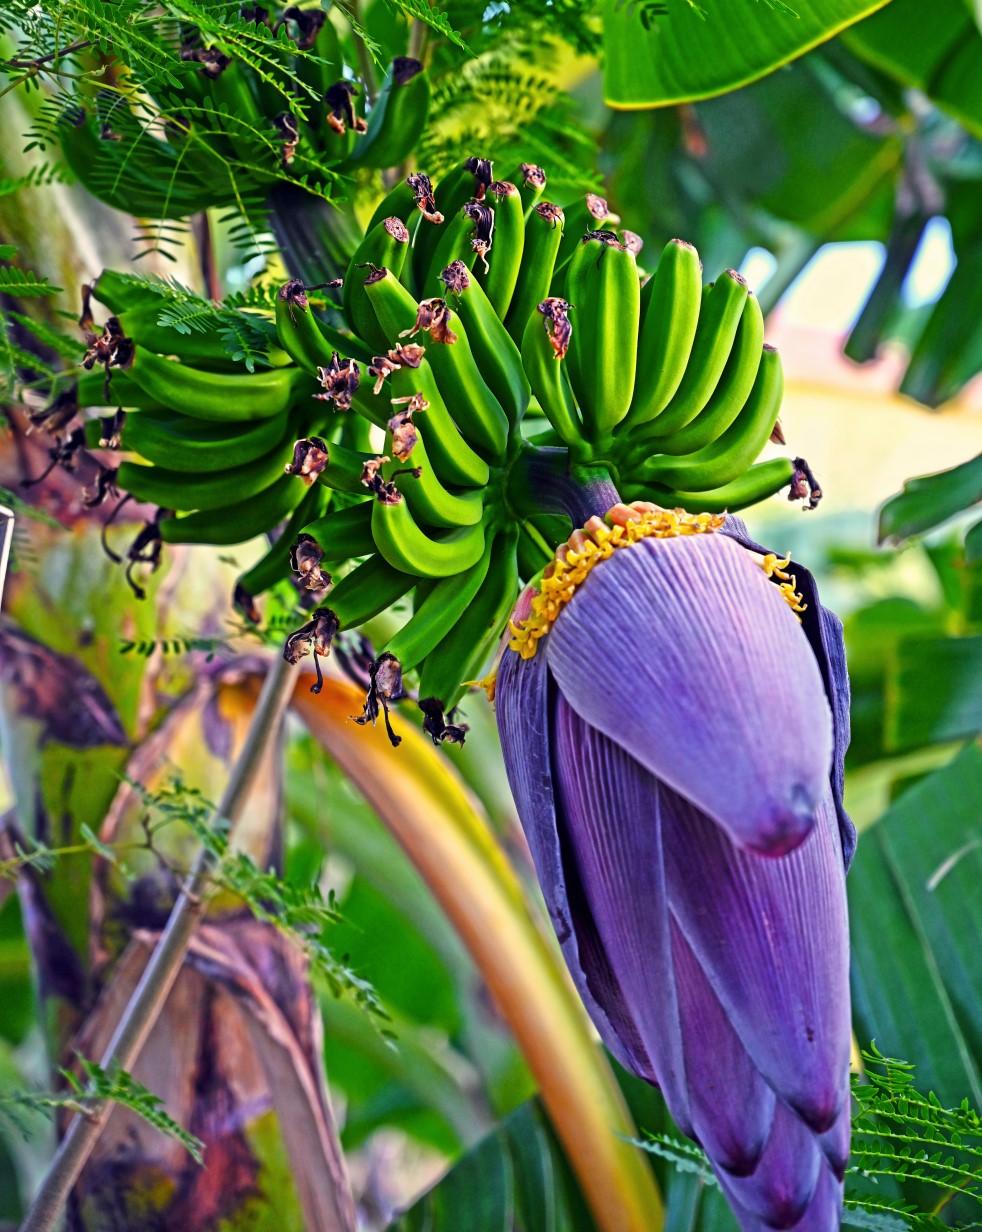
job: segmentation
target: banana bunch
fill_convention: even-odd
[[[348,22],[321,7],[290,6],[280,9],[242,8],[237,25],[225,41],[185,23],[179,27],[180,88],[163,87],[161,76],[133,94],[101,92],[59,115],[54,130],[70,168],[88,189],[114,207],[148,218],[184,217],[209,207],[238,206],[251,189],[264,193],[277,182],[295,182],[302,187],[335,186],[338,176],[398,165],[410,156],[426,124],[430,99],[429,76],[419,61],[404,55],[393,59],[375,96],[369,101],[357,81],[357,35]],[[337,228],[335,262],[346,263],[353,234],[350,219],[339,216],[344,224]],[[164,17],[163,40],[174,39],[175,23]],[[148,126],[162,139],[145,140]]]
[[[636,259],[641,246],[595,193],[552,203],[543,170],[524,163],[499,181],[489,161],[474,156],[434,186],[421,172],[398,181],[381,201],[350,258],[340,294],[346,330],[332,329],[317,316],[299,279],[290,280],[276,295],[270,367],[252,375],[230,372],[200,338],[175,362],[139,303],[122,302],[107,273],[94,288],[133,348],[110,372],[113,399],[131,409],[120,442],[141,457],[118,467],[116,486],[172,511],[158,522],[165,542],[234,542],[280,527],[267,556],[238,582],[236,603],[256,618],[255,597],[288,574],[316,609],[287,642],[287,657],[326,656],[336,632],[357,627],[405,599],[409,618],[379,650],[364,718],[371,722],[402,694],[402,672],[416,671],[426,729],[437,741],[463,738],[448,716],[498,644],[521,583],[536,578],[581,515],[577,494],[603,479],[623,496],[699,512],[742,509],[790,485],[793,499],[821,494],[801,459],[756,460],[768,440],[780,440],[781,363],[765,342],[762,311],[740,275],[728,269],[704,287],[699,255],[685,241],[669,240],[652,275],[643,281]],[[92,371],[79,385],[83,405],[104,404],[103,374]]]

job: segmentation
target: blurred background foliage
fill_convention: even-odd
[[[823,479],[827,502],[806,519],[774,501],[752,517],[757,537],[808,562],[845,623],[854,696],[846,797],[862,833],[850,879],[855,1036],[915,1065],[915,1082],[949,1107],[982,1104],[982,965],[979,961],[982,785],[982,536],[969,511],[982,497],[982,209],[982,36],[971,0],[892,0],[886,5],[745,0],[742,24],[683,0],[528,5],[375,1],[328,12],[350,74],[372,95],[389,59],[413,50],[427,63],[431,118],[409,161],[437,177],[465,152],[494,157],[501,174],[521,160],[546,163],[560,192],[599,186],[652,253],[674,234],[696,243],[708,269],[742,267],[758,293],[791,378],[784,416]],[[185,788],[217,797],[253,705],[260,639],[229,619],[232,579],[261,549],[173,551],[141,604],[101,553],[99,516],[83,510],[70,476],[22,490],[47,460],[14,398],[59,357],[43,330],[74,318],[79,285],[107,265],[170,273],[208,295],[280,277],[283,218],[305,205],[327,262],[340,260],[387,185],[375,170],[333,167],[259,180],[232,156],[234,193],[187,217],[131,154],[155,118],[177,110],[189,69],[174,43],[154,56],[137,36],[143,22],[223,19],[206,3],[155,8],[74,1],[60,7],[58,33],[44,5],[6,6],[0,222],[9,429],[0,447],[0,479],[20,519],[0,638],[5,817],[0,835],[0,1092],[0,1220],[14,1226],[54,1147],[51,1120],[8,1093],[50,1090],[75,1048],[93,1056],[126,981],[137,974],[198,841],[191,807],[163,810],[119,780],[125,771],[166,800],[175,767]],[[595,1080],[628,1128],[672,1132],[657,1094],[618,1073],[630,1120],[600,1059],[550,1071],[519,1006],[488,991],[508,968],[536,962],[546,984],[556,958],[538,938],[538,890],[504,780],[492,715],[480,696],[466,700],[467,746],[449,754],[419,745],[392,797],[445,781],[448,795],[413,832],[399,825],[413,810],[379,796],[382,756],[362,731],[364,766],[342,740],[347,684],[338,673],[328,685],[337,722],[290,726],[271,758],[207,929],[185,967],[176,1003],[135,1073],[209,1149],[204,1174],[184,1149],[123,1108],[85,1174],[70,1214],[74,1227],[302,1228],[319,1202],[315,1178],[331,1169],[334,1115],[364,1229],[603,1229],[572,1162],[596,1128],[585,1119],[557,1134],[549,1098],[583,1099]],[[657,1180],[670,1232],[732,1228],[729,1212],[701,1170],[626,1146],[610,1167]],[[107,89],[144,117],[107,146],[115,167],[111,192],[59,153],[57,121],[79,99],[104,100]],[[893,1224],[862,1211],[857,1226],[963,1226],[975,1217],[970,1194],[882,1176],[879,1193],[922,1211]],[[439,835],[457,853],[501,871],[470,918],[427,854]],[[72,63],[31,61],[72,40],[101,39]],[[587,1034],[561,996],[554,1023]],[[284,1126],[304,1126],[307,1166]]]

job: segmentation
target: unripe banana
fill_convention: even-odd
[[[657,420],[651,425],[653,435],[645,438],[654,450],[677,456],[693,453],[720,437],[735,421],[750,394],[759,368],[764,340],[764,320],[757,298],[750,293],[746,300],[733,347],[719,382],[704,408],[692,422],[671,436],[663,436],[658,432],[659,424]]]
[[[505,328],[480,283],[461,263],[456,262],[443,271],[441,278],[459,316],[475,359],[482,375],[504,410],[511,425],[515,427],[521,420],[530,398],[530,386],[523,367],[521,354]]]
[[[731,483],[751,466],[768,440],[779,413],[783,391],[783,372],[780,357],[774,348],[765,344],[756,378],[749,397],[732,426],[716,440],[699,451],[681,458],[673,458],[667,455],[656,456],[639,469],[643,479],[674,490],[689,492],[707,491]]]
[[[372,229],[358,246],[348,267],[343,286],[343,301],[345,318],[349,326],[375,351],[384,351],[394,343],[387,342],[385,333],[380,327],[366,292],[365,281],[374,268],[388,268],[397,280],[409,252],[409,230],[401,219],[393,217],[384,219]]]
[[[264,370],[249,374],[229,374],[204,371],[161,357],[138,347],[127,373],[146,393],[163,404],[194,418],[231,422],[264,418],[283,413],[295,401],[303,399],[305,388],[312,394],[315,388],[308,377],[293,367]]]
[[[278,416],[247,423],[228,424],[196,419],[171,411],[139,410],[128,415],[122,429],[121,448],[125,451],[133,450],[153,465],[198,474],[224,471],[253,462],[275,449],[284,436],[284,420]]]
[[[167,405],[158,398],[152,396],[123,369],[113,368],[107,373],[100,367],[80,373],[77,383],[76,397],[80,408],[123,407],[170,414]]]
[[[651,500],[665,508],[683,508],[690,512],[737,512],[773,495],[791,483],[795,470],[793,460],[786,458],[776,458],[755,464],[734,480],[724,486],[702,492],[683,492],[661,487],[657,484],[630,486],[625,489],[628,500]]]
[[[400,218],[408,225],[412,234],[418,226],[421,232],[425,232],[427,226],[440,226],[444,221],[444,215],[438,210],[430,178],[424,173],[416,172],[398,181],[377,206],[366,228],[366,232],[371,230],[386,217],[394,216]]]
[[[338,618],[342,628],[353,628],[377,616],[405,595],[417,583],[417,576],[394,568],[379,554],[369,557],[334,585],[327,598],[327,603]]]
[[[575,323],[566,358],[567,369],[588,438],[598,442],[606,440],[628,412],[633,394],[637,361],[640,310],[640,286],[634,253],[607,231],[584,236],[569,263],[566,280],[567,299],[572,305]]]
[[[428,77],[420,61],[407,57],[398,57],[392,61],[381,90],[369,115],[366,132],[358,139],[348,161],[355,166],[385,168],[400,165],[411,153],[425,127],[429,107],[430,91]]]
[[[386,479],[391,479],[407,504],[414,520],[422,526],[444,528],[472,525],[481,519],[482,513],[482,502],[470,492],[456,496],[444,487],[431,465],[422,439],[418,439],[407,461],[394,460],[383,471]],[[386,454],[393,453],[391,432],[386,440]]]
[[[439,208],[446,220],[444,227],[461,212],[465,203],[472,199],[483,201],[487,187],[492,181],[492,163],[486,159],[471,157],[448,173],[436,186],[436,196]],[[421,228],[416,236],[413,253],[413,280],[418,292],[427,285],[427,278],[438,272],[447,262],[434,267],[434,254],[444,228]]]
[[[522,345],[522,361],[533,391],[541,409],[548,418],[560,440],[578,455],[583,451],[584,442],[583,429],[562,360],[566,344],[560,340],[554,344],[550,327],[556,328],[543,310],[565,317],[566,301],[546,300],[529,319]]]
[[[561,209],[549,202],[541,202],[533,208],[526,220],[522,261],[505,321],[506,328],[517,345],[521,345],[526,325],[539,303],[549,297],[557,255],[563,235],[564,215]]]
[[[269,487],[281,475],[292,457],[297,416],[293,415],[289,424],[281,426],[281,436],[276,446],[251,462],[219,471],[203,473],[123,461],[118,468],[117,481],[119,487],[132,494],[137,500],[177,511],[214,511],[257,495]],[[179,452],[175,449],[171,461],[180,462]]]
[[[485,579],[473,601],[439,644],[426,658],[420,671],[419,699],[437,698],[446,713],[456,706],[466,690],[464,682],[475,678],[485,666],[500,640],[518,595],[520,585],[516,555],[517,529],[511,526],[502,531],[495,540],[495,547]]]
[[[479,262],[475,267],[477,281],[481,283],[495,315],[503,322],[511,303],[522,262],[525,231],[525,217],[522,196],[515,184],[507,181],[494,181],[488,191],[495,213],[494,238],[492,249],[487,255],[488,267],[486,273]]]
[[[298,529],[314,538],[323,550],[325,562],[339,562],[352,558],[369,555],[376,550],[371,528],[373,500],[367,499],[346,508],[335,508],[309,522],[302,524]]]
[[[335,352],[363,363],[371,362],[372,352],[358,340],[324,325],[317,319],[309,303],[305,287],[299,279],[291,279],[279,289],[275,303],[275,322],[278,341],[283,349],[302,370],[315,377],[321,367],[329,368]]]
[[[443,483],[458,486],[484,488],[491,474],[488,465],[463,439],[448,410],[429,364],[424,359],[417,369],[401,368],[392,374],[390,388],[394,404],[419,393],[426,406],[414,419],[414,423],[425,445],[429,459]]]
[[[211,512],[194,512],[185,516],[163,518],[160,523],[161,538],[166,542],[229,545],[243,542],[265,532],[288,517],[306,490],[294,476],[282,475],[273,483],[257,495]]]
[[[640,326],[638,364],[632,405],[617,434],[653,420],[663,412],[676,394],[689,362],[698,323],[702,298],[702,266],[695,248],[683,240],[673,239],[665,246],[655,272],[642,290],[642,321]]]
[[[487,576],[495,541],[493,535],[488,535],[482,555],[474,565],[457,573],[439,579],[432,585],[407,622],[385,645],[384,649],[395,656],[405,671],[418,665],[443,639],[473,601]]]
[[[372,530],[379,552],[393,567],[420,577],[445,577],[470,567],[480,559],[484,549],[485,529],[482,520],[468,527],[449,531],[434,540],[418,527],[404,500],[396,504],[375,503],[372,516]],[[481,498],[478,492],[472,498],[479,503]]]
[[[457,214],[448,218],[433,252],[430,264],[420,285],[421,293],[434,294],[437,290],[437,282],[443,269],[455,261],[459,261],[469,270],[486,257],[488,248],[493,241],[495,216],[493,206],[487,196],[484,202],[467,201]]]
[[[479,371],[463,328],[456,314],[440,307],[442,301],[424,301],[424,314],[420,316],[421,307],[389,271],[381,269],[370,276],[364,285],[380,326],[393,346],[403,334],[413,335],[420,328],[428,329],[433,342],[427,346],[426,356],[441,392],[463,436],[475,450],[488,460],[503,457],[507,446],[508,422],[504,411]],[[425,321],[426,315],[433,315],[429,326]]]
[[[689,361],[675,395],[657,420],[658,435],[668,436],[685,427],[702,411],[719,382],[733,346],[748,294],[748,285],[740,274],[733,270],[728,270],[719,276],[703,299]]]
[[[521,163],[510,174],[505,177],[505,182],[514,183],[521,191],[524,207],[523,212],[526,219],[546,188],[547,178],[545,171],[537,165],[528,163]]]

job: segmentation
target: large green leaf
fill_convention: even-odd
[[[920,0],[893,0],[886,7],[850,30],[844,37],[848,46],[875,66],[908,85],[919,89],[978,135],[982,136],[982,36],[970,6],[962,0],[931,0],[929,7]]]
[[[896,543],[908,537],[932,529],[982,500],[982,453],[973,459],[949,470],[908,480],[900,493],[890,498],[881,508],[879,516],[879,539]]]
[[[919,1089],[933,1090],[945,1104],[955,1105],[967,1095],[977,1105],[982,1099],[982,974],[978,960],[978,940],[982,933],[982,897],[977,893],[982,873],[982,846],[979,842],[979,818],[982,813],[982,749],[971,743],[948,765],[927,776],[901,795],[877,823],[863,834],[848,881],[852,935],[852,977],[855,1028],[860,1039],[874,1039],[882,1052],[916,1062]]]
[[[982,731],[982,636],[941,638],[932,640],[901,640],[896,649],[896,658],[888,677],[885,742],[888,749],[899,750],[966,738]]]
[[[707,7],[679,0],[666,5],[647,0],[607,0],[604,7],[605,99],[612,107],[632,109],[660,106],[711,97],[751,82],[809,50],[880,7],[886,0],[794,0],[790,5],[778,0],[732,0]]]

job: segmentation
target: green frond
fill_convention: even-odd
[[[62,288],[51,285],[47,279],[30,272],[21,270],[13,266],[0,267],[0,293],[4,293],[20,299],[50,296],[60,293]]]
[[[389,5],[394,11],[404,13],[407,17],[420,21],[434,30],[455,45],[465,51],[470,51],[461,34],[453,28],[446,14],[437,8],[432,8],[423,0],[386,0]]]

